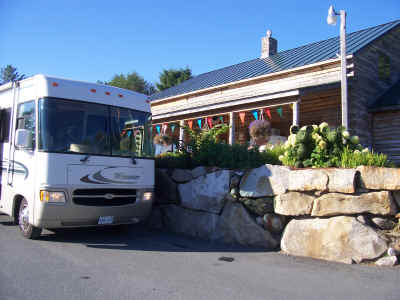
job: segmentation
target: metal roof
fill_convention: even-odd
[[[400,108],[400,81],[399,81],[395,84],[376,101],[369,107],[370,112],[371,111],[376,111],[385,110],[393,108]]]
[[[336,54],[340,52],[339,40],[339,36],[336,37],[280,52],[267,58],[259,58],[198,75],[180,84],[150,96],[149,100],[157,100],[212,87],[234,82],[259,76],[269,74],[323,61],[336,58]],[[346,34],[346,49],[347,54],[353,54],[394,27],[400,24],[400,19],[392,22],[380,25],[355,32]]]

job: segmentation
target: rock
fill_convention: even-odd
[[[175,204],[179,203],[179,196],[177,188],[177,184],[171,179],[166,170],[162,169],[156,169],[155,176],[155,203],[164,204],[175,203]]]
[[[233,188],[237,188],[240,182],[241,177],[235,174],[233,175],[232,176],[230,183],[230,187]]]
[[[178,183],[185,183],[190,181],[191,179],[192,181],[192,173],[190,170],[182,169],[174,169],[171,176],[174,181]]]
[[[356,169],[344,169],[335,168],[331,169],[325,169],[324,171],[328,176],[328,192],[351,193],[349,194],[355,193],[355,181],[357,172]]]
[[[375,225],[380,229],[385,230],[390,230],[394,228],[396,224],[392,221],[388,219],[379,217],[375,217],[371,218],[372,223]]]
[[[361,166],[356,169],[360,174],[360,184],[362,188],[372,189],[379,190],[400,190],[400,168],[393,168],[373,167]]]
[[[374,259],[382,255],[387,249],[387,245],[385,241],[379,237],[377,233],[371,228],[360,223],[354,217],[344,216],[325,218],[323,219],[319,218],[296,220],[291,220],[285,228],[281,242],[281,249],[285,252],[291,255],[304,256],[346,263],[351,264],[353,260],[358,263],[364,260],[369,260]]]
[[[400,191],[394,191],[393,190],[392,195],[396,203],[398,208],[400,209]]]
[[[265,214],[263,218],[262,217],[263,228],[271,232],[278,233],[282,232],[285,226],[286,222],[285,217],[280,215],[278,215],[271,213],[267,213],[269,214]]]
[[[195,168],[191,171],[192,175],[192,179],[193,177],[194,179],[207,174],[207,169],[204,167],[202,166],[200,166]]]
[[[313,190],[326,191],[327,189],[328,179],[328,175],[324,171],[315,169],[306,169],[304,170],[297,170],[289,172],[289,190],[292,191],[315,191]]]
[[[179,192],[182,206],[190,209],[206,211],[218,214],[220,213],[225,203],[225,197],[230,191],[229,187],[230,171],[226,170],[223,170],[212,173],[210,173],[205,176],[199,177],[187,183],[178,185]]]
[[[247,198],[240,198],[239,201],[250,211],[255,214],[259,216],[263,216],[265,214],[270,212],[274,212],[274,201],[272,197],[266,197],[262,198],[253,199]]]
[[[152,210],[148,218],[145,222],[146,226],[152,229],[156,229],[159,230],[164,228],[163,223],[163,218],[160,207],[158,206],[153,206]]]
[[[210,239],[211,235],[215,231],[217,223],[218,223],[219,215],[214,214],[205,212],[189,210],[175,205],[169,205],[162,208],[164,216],[164,223],[167,228],[173,232],[185,234],[193,237],[197,237],[205,239]]]
[[[389,256],[396,256],[400,254],[400,252],[394,248],[390,247],[389,249],[388,247],[387,254]]]
[[[238,244],[247,246],[260,247],[269,249],[273,249],[277,247],[278,243],[267,230],[266,231],[255,223],[248,213],[240,203],[227,203],[218,222],[216,230],[212,236],[213,240],[231,244]]]
[[[288,175],[291,170],[287,167],[267,164],[258,168],[248,171],[242,178],[240,182],[240,195],[243,197],[255,197],[253,198],[278,195],[286,192],[288,187],[289,181],[288,183],[289,178]]]
[[[382,215],[396,215],[396,209],[390,192],[386,191],[382,191],[380,192],[373,192],[356,195],[333,193],[325,194],[315,200],[311,214],[311,216],[327,216],[342,215],[355,214],[368,213]]]
[[[361,223],[365,225],[368,222],[366,217],[362,215],[360,215],[356,217],[357,221],[359,221]]]
[[[274,202],[274,209],[275,213],[283,215],[292,216],[306,215],[310,215],[312,210],[314,200],[316,199],[316,196],[310,195],[304,193],[298,192],[287,192],[289,193],[279,195],[275,197]]]
[[[379,259],[375,262],[375,265],[380,266],[384,266],[391,267],[396,265],[398,260],[396,256],[387,256]]]

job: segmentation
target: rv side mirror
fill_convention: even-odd
[[[16,131],[15,142],[15,146],[19,148],[26,149],[32,149],[32,132],[26,129],[17,129]]]

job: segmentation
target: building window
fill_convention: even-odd
[[[378,68],[379,78],[382,80],[386,80],[386,81],[390,80],[390,60],[388,56],[382,53],[379,54],[378,63]]]

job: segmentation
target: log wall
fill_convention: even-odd
[[[349,111],[350,129],[351,133],[359,136],[362,144],[366,146],[372,146],[374,138],[372,132],[372,115],[368,111],[368,106],[378,99],[381,95],[400,79],[400,26],[397,26],[381,37],[371,43],[363,49],[356,53],[353,58],[354,66],[354,76],[349,86]],[[379,78],[379,60],[381,55],[386,55],[390,61],[390,78],[386,79]]]

